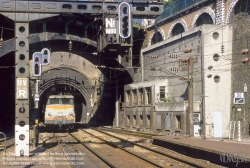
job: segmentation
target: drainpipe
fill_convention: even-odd
[[[202,27],[200,27],[199,35],[200,37],[200,45],[201,61],[201,76],[202,92],[202,100],[201,109],[202,107],[201,112],[201,119],[202,123],[201,128],[201,137],[202,135],[205,139],[206,132],[205,117],[205,89],[204,83],[205,83],[204,79],[205,81],[204,74],[204,61],[205,59],[203,58],[204,56],[203,46],[204,48],[203,44]]]
[[[144,79],[144,63],[142,51],[140,51],[140,57],[141,71],[141,80],[143,83]]]
[[[151,89],[151,131],[155,131],[156,130],[155,127],[155,86],[153,85]]]

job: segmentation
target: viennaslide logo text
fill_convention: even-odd
[[[239,163],[247,162],[246,160],[248,153],[240,152],[237,152],[233,153],[221,153],[220,156],[220,161],[224,163],[234,163],[236,164],[236,168],[237,167]]]

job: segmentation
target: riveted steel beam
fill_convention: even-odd
[[[26,22],[15,22],[15,76],[16,81],[15,108],[15,156],[29,156],[29,37],[28,39],[29,33],[29,23],[27,19]]]
[[[0,14],[1,14],[14,21],[25,22],[27,20],[32,21],[48,18],[56,16],[60,15],[59,14],[55,14],[43,13],[23,13],[25,12],[21,13],[7,12],[0,12]]]
[[[102,0],[98,1],[81,1],[77,0],[65,1],[57,1],[53,0],[49,1],[38,1],[18,0],[14,1],[4,0],[0,0],[0,12],[15,12],[24,13],[21,15],[28,15],[28,13],[76,13],[80,14],[101,15],[104,13],[110,15],[118,15],[118,5],[123,1],[107,1],[103,5]],[[142,1],[129,0],[128,2],[131,7],[131,11],[133,15],[133,18],[155,18],[163,12],[163,4],[156,1],[140,0]]]

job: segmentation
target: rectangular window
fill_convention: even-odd
[[[176,129],[181,129],[181,116],[179,115],[177,115],[175,116],[176,120],[176,127],[175,125]]]
[[[136,127],[136,115],[133,115],[133,127]]]
[[[138,105],[143,105],[144,104],[143,99],[143,89],[139,89],[139,94]]]
[[[132,91],[133,97],[133,106],[136,105],[137,105],[137,91],[135,90]]]
[[[46,104],[60,104],[59,99],[57,98],[50,98],[49,100],[48,98],[48,103]]]
[[[200,114],[198,113],[194,113],[193,115],[193,119],[194,125],[198,125],[199,127],[200,123]]]
[[[150,104],[151,104],[151,89],[152,88],[148,87],[144,89],[147,91],[146,92],[146,96],[145,105]]]
[[[74,104],[74,100],[69,98],[62,98],[61,100],[62,104],[69,104],[73,105]]]
[[[160,99],[163,98],[165,98],[165,86],[160,86]]]
[[[132,101],[129,99],[131,99],[130,95],[130,91],[126,91],[126,106],[130,106],[132,104],[130,102]]]
[[[146,119],[147,127],[150,127],[150,121],[151,119],[150,115],[147,115]]]
[[[143,115],[140,115],[140,126],[143,126]]]
[[[129,126],[130,124],[130,115],[127,115],[127,125],[125,126]]]

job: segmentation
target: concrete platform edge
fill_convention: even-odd
[[[206,160],[211,162],[212,163],[217,164],[222,166],[231,167],[249,168],[250,166],[250,159],[249,157],[242,161],[241,158],[240,158],[232,160],[231,161],[229,157],[223,158],[221,155],[222,152],[213,150],[210,150],[206,148],[198,148],[198,147],[182,143],[172,141],[159,137],[153,137],[153,144],[165,148],[169,149],[181,154],[198,159]]]

